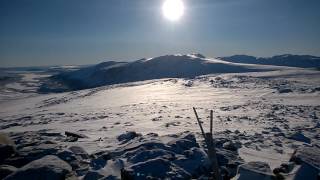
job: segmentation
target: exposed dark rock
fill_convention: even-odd
[[[82,147],[76,146],[72,146],[68,148],[70,149],[69,150],[73,152],[75,155],[79,156],[84,159],[89,159],[89,155]]]
[[[279,88],[278,91],[280,93],[289,93],[293,92],[292,89],[284,88]]]
[[[159,157],[170,159],[174,158],[175,154],[173,152],[161,149],[154,149],[152,150],[147,150],[137,151],[137,153],[133,154],[133,156],[128,158],[128,161],[134,164],[134,163],[143,162],[147,160],[152,159]]]
[[[301,147],[297,149],[291,158],[290,161],[292,161],[298,164],[306,163],[311,165],[317,168],[320,168],[320,152],[319,148],[313,147]]]
[[[101,158],[97,158],[99,159],[95,159],[91,160],[90,165],[91,166],[93,170],[97,170],[103,168],[106,164],[107,161]]]
[[[16,150],[14,142],[5,134],[2,134],[1,132],[0,137],[0,164],[3,163],[4,160],[13,156],[16,152]]]
[[[294,133],[289,135],[288,138],[291,139],[302,142],[309,143],[311,142],[311,139],[307,137],[301,132],[296,132]]]
[[[196,139],[194,135],[190,133],[178,138],[173,140],[167,143],[171,148],[173,152],[181,153],[186,150],[191,149],[193,147],[199,147],[198,142],[197,144]]]
[[[218,164],[222,166],[226,165],[230,163],[237,162],[241,162],[243,161],[239,156],[237,152],[224,149],[221,149],[217,148],[217,156]]]
[[[250,162],[239,166],[238,171],[237,180],[241,180],[256,179],[271,180],[275,179],[275,177],[272,173],[270,168],[268,164],[263,162]]]
[[[138,163],[131,166],[123,169],[121,173],[121,177],[124,179],[137,179],[158,178],[163,179],[175,177],[175,179],[190,179],[191,175],[179,167],[167,160],[159,158],[155,158],[157,159],[152,159],[145,162]]]
[[[284,163],[280,165],[280,167],[274,169],[273,172],[274,174],[285,173],[290,173],[293,169],[295,165],[295,164],[291,162],[289,163]]]
[[[11,174],[17,170],[17,168],[9,165],[1,165],[0,168],[0,179],[3,179],[7,176]]]
[[[29,163],[30,162],[32,161],[26,157],[17,156],[15,157],[11,157],[5,160],[3,163],[4,164],[10,165],[15,167],[19,168]]]
[[[55,137],[62,137],[62,134],[58,132],[40,132],[38,133],[42,136]]]
[[[84,176],[83,180],[95,180],[100,179],[104,177],[105,176],[96,171],[90,171]]]
[[[239,141],[227,141],[229,142],[225,142],[223,145],[223,148],[228,149],[226,150],[236,151],[240,148],[242,147],[242,143]]]
[[[68,150],[64,150],[58,153],[57,154],[58,157],[63,160],[67,162],[71,165],[73,169],[75,169],[79,168],[79,164],[78,160],[76,156],[72,151]]]
[[[10,158],[11,157],[16,153],[15,148],[14,146],[7,144],[0,144],[0,163],[1,163],[6,159]]]
[[[78,138],[89,138],[87,136],[82,134],[73,132],[65,131],[65,135],[68,136],[70,136]]]
[[[70,136],[68,136],[65,140],[65,142],[74,142],[78,141],[78,137]]]
[[[132,140],[133,138],[141,136],[141,134],[139,134],[133,131],[128,131],[130,132],[127,132],[123,134],[122,134],[117,137],[118,141],[121,141],[126,142]]]
[[[209,173],[211,170],[211,164],[209,159],[207,155],[204,151],[199,148],[195,147],[194,147],[189,150],[184,151],[184,156],[179,156],[172,162],[177,165],[183,169],[194,177],[199,177],[200,175]]]
[[[57,144],[38,144],[40,145],[32,146],[27,146],[19,150],[19,154],[24,157],[30,161],[32,161],[43,157],[47,155],[54,155],[58,153],[58,151],[62,148]]]

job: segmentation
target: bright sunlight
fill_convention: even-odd
[[[181,18],[184,13],[184,5],[182,1],[183,0],[165,0],[165,1],[162,7],[163,14],[165,18],[171,21],[177,21]]]

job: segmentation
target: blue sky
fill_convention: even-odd
[[[131,60],[168,54],[199,52],[207,56],[216,57],[237,54],[246,54],[258,56],[270,56],[289,53],[294,54],[307,54],[320,56],[320,0],[314,0],[184,0],[185,6],[184,16],[177,22],[170,22],[163,17],[161,9],[163,0],[0,0],[0,66],[33,66],[71,64],[92,64],[108,60]]]

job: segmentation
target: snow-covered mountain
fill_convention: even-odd
[[[299,55],[283,54],[285,55],[281,55],[265,58],[258,58],[253,56],[243,55],[237,55],[226,57],[222,57],[218,58],[220,59],[231,62],[238,63],[259,64],[269,65],[284,66],[296,67],[307,68],[319,68],[320,66],[320,57],[313,56],[307,55]]]
[[[67,90],[73,90],[91,88],[106,85],[131,82],[155,79],[168,78],[193,78],[197,76],[216,73],[230,73],[253,72],[263,71],[277,69],[276,67],[266,66],[260,66],[226,62],[218,59],[206,58],[200,54],[191,54],[187,55],[168,55],[147,59],[142,59],[131,62],[119,62],[111,61],[105,62],[75,71],[61,73],[52,77],[50,82],[43,85],[41,89],[42,92],[47,91],[52,91],[54,87],[56,92],[57,86],[60,91]]]

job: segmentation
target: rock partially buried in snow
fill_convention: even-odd
[[[11,174],[17,170],[17,168],[9,165],[1,165],[0,168],[0,179],[3,179],[7,176]]]
[[[197,177],[201,175],[202,174],[206,174],[210,172],[211,168],[211,163],[207,155],[204,151],[199,148],[194,147],[189,150],[187,150],[183,152],[184,156],[178,156],[176,160],[173,161],[174,163],[192,175]]]
[[[296,179],[304,179],[302,180],[311,179],[319,179],[320,167],[320,151],[318,148],[312,147],[299,147],[301,148],[297,149],[293,155],[290,160],[296,163],[300,166],[298,170],[296,170],[295,175]]]
[[[34,146],[28,146],[24,147],[21,149],[19,149],[19,152],[20,156],[24,157],[28,162],[30,162],[34,160],[39,159],[47,155],[54,155],[59,152],[59,151],[61,147],[57,144],[51,144],[41,143],[41,144]]]
[[[89,158],[89,154],[81,147],[77,146],[73,146],[69,147],[69,150],[73,152],[75,155],[79,156],[84,159],[88,159]]]
[[[30,163],[17,170],[17,171],[10,175],[5,178],[7,180],[15,180],[36,179],[43,180],[41,179],[51,180],[72,179],[76,179],[72,172],[72,170],[71,166],[64,161],[55,156],[51,155],[49,155],[40,159],[33,161]]]
[[[15,150],[14,146],[6,144],[0,144],[0,163],[1,163],[6,159],[11,157],[16,153]]]
[[[84,176],[83,180],[92,180],[99,179],[104,177],[105,176],[101,174],[97,171],[90,171]]]
[[[68,136],[78,138],[89,138],[87,136],[82,134],[73,132],[65,131],[65,135]]]
[[[242,143],[239,141],[227,141],[229,142],[225,142],[223,145],[223,148],[228,149],[226,150],[236,151],[240,148],[242,147]]]
[[[279,89],[278,92],[281,93],[289,93],[294,92],[290,89]]]
[[[240,180],[271,180],[275,179],[275,177],[272,173],[270,167],[267,163],[263,162],[250,162],[239,166],[238,169],[238,174],[235,178],[235,179]]]
[[[151,178],[169,179],[173,177],[176,177],[173,179],[190,179],[191,175],[181,168],[167,160],[160,158],[155,158],[157,159],[152,159],[145,162],[138,163],[131,166],[123,169],[121,173],[122,180],[123,179],[144,179]]]
[[[184,151],[185,150],[189,149],[193,147],[199,147],[198,142],[197,144],[196,139],[194,135],[190,133],[186,134],[181,137],[173,140],[167,143],[169,144],[167,145],[171,146],[173,152],[180,153]]]
[[[15,154],[16,153],[15,146],[14,142],[10,139],[7,135],[0,133],[0,163],[2,163],[5,159],[9,158]]]
[[[314,147],[299,147],[294,153],[290,160],[297,163],[297,164],[306,163],[310,164],[318,168],[320,168],[320,151],[318,148]]]
[[[292,134],[291,134],[287,137],[290,139],[291,139],[302,142],[309,143],[311,142],[311,139],[307,137],[301,132],[297,132]]]
[[[141,136],[141,134],[139,134],[133,131],[128,131],[130,132],[127,132],[123,134],[122,134],[117,137],[118,141],[122,141],[126,142],[129,141],[134,138],[137,137]]]

